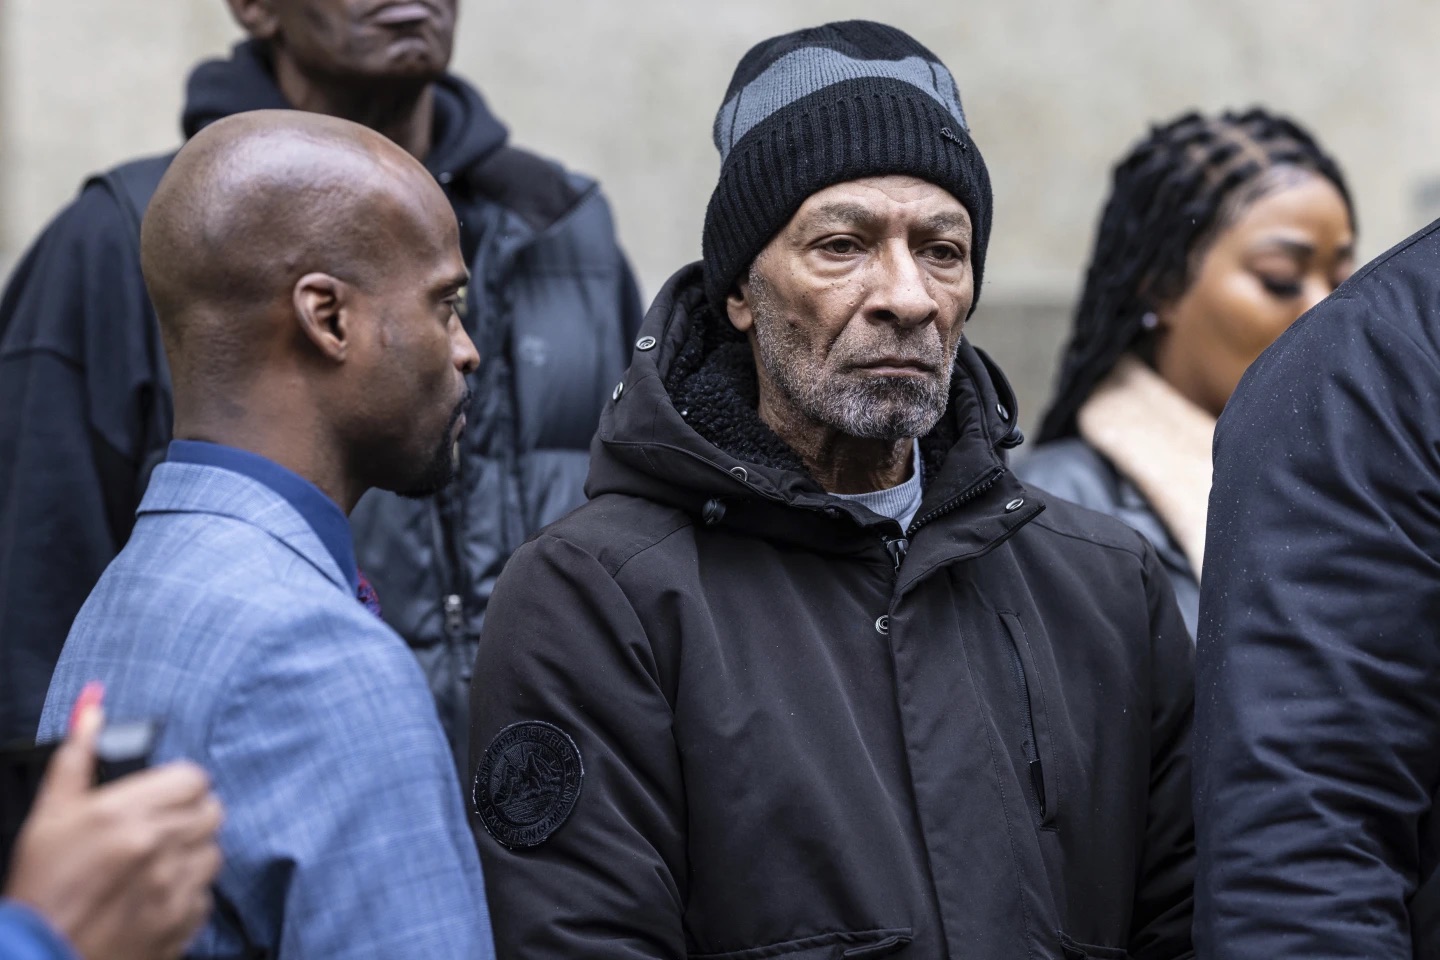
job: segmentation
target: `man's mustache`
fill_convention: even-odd
[[[929,373],[937,372],[953,364],[953,356],[947,357],[943,344],[927,342],[913,343],[894,343],[881,346],[868,344],[845,357],[844,366],[850,368],[885,366],[915,367]]]

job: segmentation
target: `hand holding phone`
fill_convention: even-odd
[[[67,740],[56,748],[30,813],[16,843],[4,895],[28,904],[48,920],[86,960],[117,956],[156,958],[178,957],[211,910],[209,886],[221,864],[216,836],[223,814],[204,771],[189,762],[178,762],[130,774],[114,782],[95,788],[98,740],[104,720],[97,696],[80,703]]]

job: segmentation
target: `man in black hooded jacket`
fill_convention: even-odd
[[[376,588],[386,619],[411,643],[425,668],[459,758],[465,756],[465,704],[476,637],[499,569],[525,537],[581,502],[588,445],[602,405],[623,370],[641,313],[634,282],[615,239],[609,208],[594,183],[507,144],[507,132],[471,86],[447,72],[458,0],[379,4],[365,0],[228,0],[238,21],[252,36],[226,60],[202,63],[190,78],[182,124],[187,137],[218,119],[247,110],[293,107],[345,117],[379,130],[424,161],[454,204],[471,273],[464,323],[481,352],[458,484],[441,496],[415,502],[376,492],[353,515],[359,566]],[[127,539],[150,468],[165,455],[172,415],[168,373],[138,261],[138,218],[170,157],[131,163],[89,182],[19,263],[0,303],[0,741],[33,737],[53,666],[74,616],[101,572]]]
[[[488,678],[472,687],[472,802],[500,958],[709,958],[1180,958],[1189,956],[1193,843],[1188,791],[1192,646],[1153,548],[1116,521],[1026,490],[1006,467],[1005,450],[1019,442],[1014,399],[999,372],[961,337],[982,275],[992,207],[989,181],[950,75],[925,47],[892,27],[849,21],[764,41],[742,59],[713,129],[723,166],[706,218],[703,262],[676,273],[648,313],[630,368],[601,419],[588,484],[592,500],[517,551],[495,592],[480,648]]]

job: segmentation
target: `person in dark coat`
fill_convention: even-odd
[[[1013,394],[996,367],[961,336],[980,285],[992,216],[990,184],[949,71],[912,37],[880,24],[846,21],[764,41],[742,59],[713,128],[723,168],[706,217],[703,262],[678,271],[653,305],[593,447],[588,503],[517,551],[495,592],[479,651],[487,680],[472,685],[472,807],[501,958],[1018,957],[1189,957],[1193,843],[1188,791],[1192,645],[1153,547],[1123,523],[1028,491],[1006,466],[1006,450],[1019,442]]]
[[[1435,305],[1440,297],[1440,227],[1438,221],[1376,259],[1290,328],[1247,372],[1218,423],[1197,654],[1196,814],[1198,851],[1196,942],[1202,958],[1440,958],[1440,822],[1436,818],[1440,771],[1440,331]]]
[[[411,501],[377,491],[353,514],[359,565],[374,586],[386,618],[413,647],[428,675],[445,726],[463,766],[466,704],[473,652],[491,588],[506,558],[528,535],[581,502],[589,447],[602,404],[624,369],[641,313],[634,281],[616,241],[609,208],[595,183],[515,147],[473,87],[447,72],[458,0],[380,6],[360,0],[228,0],[251,37],[226,60],[202,63],[190,77],[182,123],[187,138],[220,118],[248,110],[294,107],[353,120],[378,130],[421,159],[443,187],[461,224],[463,249],[472,274],[463,318],[481,353],[458,482],[444,495]],[[126,542],[150,471],[163,457],[172,427],[171,389],[154,316],[143,286],[138,259],[139,218],[169,155],[125,165],[88,183],[18,264],[0,303],[0,741],[33,737],[49,679],[71,621],[106,565]]]
[[[1054,399],[1042,420],[1038,448],[1016,462],[1021,478],[1051,493],[1125,521],[1149,538],[1167,569],[1191,634],[1196,630],[1215,419],[1247,366],[1291,323],[1341,283],[1354,268],[1354,214],[1339,166],[1292,120],[1258,109],[1212,116],[1189,113],[1154,128],[1115,168],[1111,194],[1103,213],[1069,343],[1062,355]]]

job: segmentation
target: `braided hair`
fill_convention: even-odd
[[[1111,193],[1103,211],[1071,335],[1060,364],[1053,399],[1041,422],[1039,443],[1076,434],[1076,416],[1089,395],[1127,351],[1143,349],[1150,334],[1144,315],[1184,294],[1211,241],[1274,183],[1266,174],[1279,168],[1299,168],[1323,177],[1339,190],[1354,225],[1354,210],[1343,176],[1336,164],[1304,129],[1285,117],[1257,108],[1210,118],[1193,111],[1155,128],[1115,167]]]

